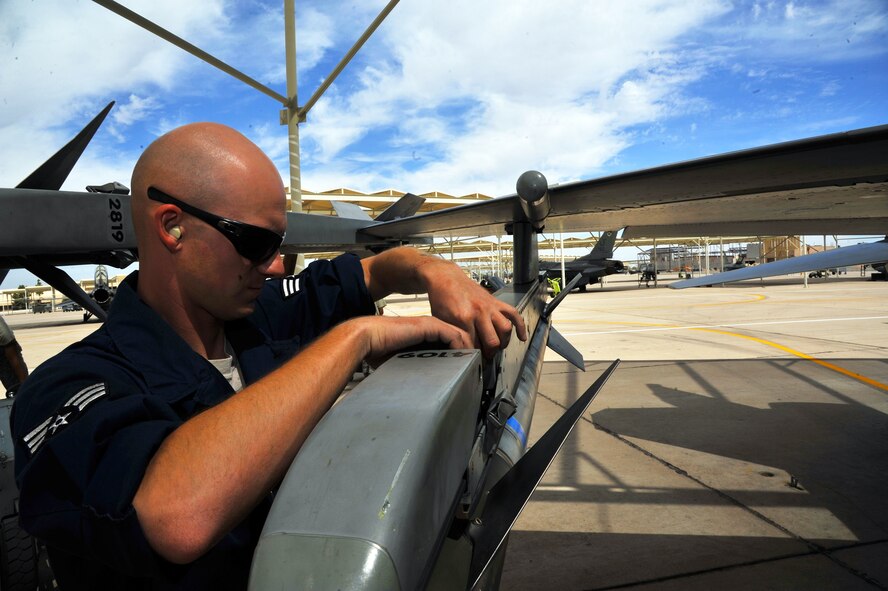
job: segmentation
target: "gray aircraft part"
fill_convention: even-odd
[[[888,239],[876,242],[855,245],[749,267],[672,283],[670,288],[681,289],[691,287],[705,286],[756,278],[761,278],[851,265],[876,263],[888,260]]]
[[[302,447],[278,491],[255,553],[250,579],[250,590],[290,589],[465,589],[477,580],[477,588],[496,589],[502,564],[504,536],[570,429],[547,438],[558,442],[528,471],[511,472],[525,454],[550,326],[544,286],[538,278],[499,289],[495,297],[516,307],[528,327],[528,341],[512,338],[506,348],[484,363],[477,351],[428,350],[399,353],[364,380],[325,416]],[[528,221],[515,221],[515,256],[533,268],[529,255],[536,243],[536,234]],[[484,514],[496,516],[495,522],[509,526],[470,532],[470,526]],[[509,474],[517,496],[506,495],[495,486]],[[501,498],[510,499],[504,508],[497,508]],[[498,490],[492,502],[487,493]]]
[[[44,255],[52,261],[60,260],[55,253],[66,252],[64,264],[87,263],[99,263],[93,253],[135,250],[136,244],[131,218],[131,197],[126,195],[25,189],[0,189],[0,219],[4,219],[4,230],[0,235],[0,267],[4,267],[4,258],[14,256]],[[325,251],[371,245],[386,246],[402,242],[367,238],[356,238],[356,232],[375,222],[289,212],[287,216],[287,237],[281,249],[283,253]],[[427,242],[421,239],[408,242]]]
[[[339,218],[367,221],[373,221],[369,214],[358,205],[354,203],[336,200],[331,200],[331,205]]]
[[[549,331],[548,347],[560,356],[582,371],[586,371],[582,355],[573,345],[568,342],[564,336],[553,327]]]
[[[551,210],[546,220],[546,232],[582,231],[652,225],[681,227],[690,224],[759,222],[764,235],[785,235],[783,228],[803,220],[818,220],[823,225],[840,219],[858,219],[858,232],[882,232],[888,213],[888,200],[883,199],[888,182],[888,124],[875,127],[776,144],[590,180],[548,187]],[[524,215],[518,197],[513,195],[474,204],[460,206],[369,227],[363,233],[385,238],[412,237],[423,235],[496,235],[503,226]]]
[[[400,219],[410,217],[416,214],[426,199],[411,193],[407,193],[377,216],[376,220],[380,222]]]
[[[409,217],[415,214],[426,200],[411,193],[407,193],[387,208],[377,216],[376,221],[389,221]],[[358,205],[350,202],[331,199],[331,205],[336,212],[338,217],[343,218],[365,221],[373,221],[369,214]]]
[[[17,188],[30,189],[59,190],[76,163],[116,102],[112,101],[70,141],[29,176],[16,186]]]
[[[884,232],[888,225],[888,217],[880,216],[855,219],[800,219],[792,220],[782,219],[762,221],[730,221],[659,225],[637,225],[625,228],[622,235],[623,239],[649,238],[708,237],[791,235],[833,235],[878,234]],[[846,192],[856,194],[865,199],[885,191],[884,187],[868,190],[863,187],[846,188]],[[807,209],[806,205],[799,204],[799,211]],[[737,211],[737,215],[743,216],[744,212]]]
[[[30,189],[0,189],[0,218],[5,220],[4,230],[0,236],[0,257],[15,255],[43,255],[50,256],[61,251],[71,254],[82,254],[85,262],[93,262],[88,257],[88,253],[114,250],[135,249],[135,239],[130,210],[130,197],[124,195],[59,191],[50,192]]]
[[[460,487],[472,448],[481,392],[481,359],[478,351],[425,351],[400,354],[382,365],[327,414],[302,447],[280,488],[255,553],[249,589],[337,589],[388,590],[421,588],[427,579],[459,497]]]
[[[619,364],[619,360],[615,360],[601,375],[537,442],[527,454],[523,455],[511,470],[500,479],[490,491],[485,511],[480,517],[473,520],[468,532],[476,547],[470,569],[469,585],[476,585],[492,557],[496,554],[515,521],[570,432]]]

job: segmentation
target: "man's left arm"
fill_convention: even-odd
[[[526,329],[523,319],[515,308],[497,299],[468,277],[460,267],[442,259],[422,254],[410,247],[399,247],[362,260],[365,281],[373,299],[377,300],[393,293],[428,293],[433,315],[466,331],[486,357],[491,357],[495,352],[508,344],[513,326],[521,340],[527,340]]]

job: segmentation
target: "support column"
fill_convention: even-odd
[[[807,250],[805,236],[803,235],[801,236],[802,250],[802,256],[807,255]],[[808,286],[808,272],[803,272],[804,282],[804,287],[807,288]]]
[[[657,242],[655,237],[652,242],[653,249],[652,256],[653,265],[654,279],[655,288],[657,288],[658,282],[658,274],[659,276],[658,267],[658,263]]]
[[[284,0],[286,77],[288,102],[286,111],[288,131],[290,187],[290,211],[302,213],[302,206],[301,173],[299,127],[299,113],[297,91],[296,35],[295,10],[295,0]],[[299,272],[305,267],[304,254],[285,255],[285,269],[288,274],[294,274]]]
[[[517,285],[526,284],[538,280],[539,271],[538,260],[537,235],[529,222],[514,222],[512,226],[514,243],[513,260],[513,282]]]

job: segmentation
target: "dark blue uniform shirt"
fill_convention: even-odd
[[[50,559],[61,589],[245,589],[252,555],[270,504],[270,496],[207,554],[185,567],[166,562],[150,548],[131,504],[150,460],[166,436],[191,417],[233,395],[228,381],[204,358],[196,353],[136,294],[137,276],[134,272],[119,287],[106,322],[99,330],[40,366],[23,385],[15,400],[12,423],[16,450],[15,468],[20,491],[20,520],[25,529],[48,543]],[[375,311],[357,257],[345,255],[331,261],[315,262],[298,276],[267,281],[251,316],[225,324],[226,335],[236,354],[246,387],[287,361],[304,345],[344,319]]]

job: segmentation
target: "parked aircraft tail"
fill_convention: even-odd
[[[612,257],[617,237],[617,231],[607,231],[602,233],[597,243],[590,253],[581,257],[576,260],[595,260],[608,259]]]

